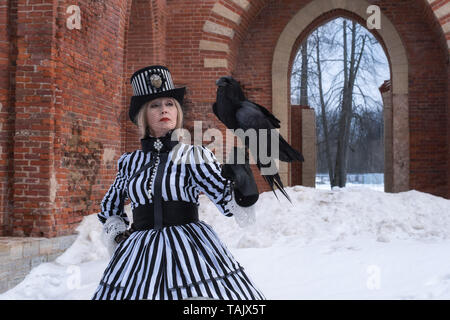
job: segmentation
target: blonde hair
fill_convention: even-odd
[[[144,104],[140,109],[136,117],[139,133],[140,139],[142,139],[146,137],[150,134],[150,128],[148,123],[147,112],[147,111],[150,107],[150,103],[154,100],[151,100]],[[177,121],[176,125],[174,129],[182,128],[183,126],[183,112],[181,107],[179,103],[176,99],[172,98],[170,98],[173,102],[175,105],[177,109]]]

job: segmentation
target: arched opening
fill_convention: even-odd
[[[370,4],[365,1],[336,3],[322,0],[317,0],[307,5],[294,16],[285,27],[279,37],[275,49],[272,62],[272,111],[283,123],[291,123],[289,81],[292,62],[296,52],[296,45],[316,27],[324,22],[339,16],[346,16],[363,24],[367,16],[366,9]],[[383,47],[389,59],[390,64],[391,84],[390,98],[392,107],[392,140],[388,142],[392,147],[392,159],[386,160],[392,164],[392,170],[389,174],[392,178],[392,185],[384,190],[388,192],[409,190],[409,134],[408,111],[408,62],[404,46],[399,35],[389,20],[381,12],[380,21],[382,28],[373,33]],[[301,184],[308,186],[314,185],[315,179],[315,152],[309,152],[304,148],[310,148],[307,135],[302,134],[301,150],[305,156],[305,161],[302,165],[302,173]],[[289,164],[280,162],[280,175],[286,185],[292,185],[292,169]],[[289,137],[291,125],[281,128],[280,133]]]
[[[379,88],[390,78],[389,63],[381,45],[369,30],[355,20],[344,17],[335,17],[316,27],[304,38],[300,37],[293,48],[294,57],[290,67],[290,110],[293,123],[301,123],[301,126],[291,126],[291,141],[301,148],[301,137],[305,136],[304,152],[311,153],[316,152],[316,162],[309,169],[309,175],[315,174],[315,179],[304,179],[317,188],[328,189],[334,186],[363,186],[384,192],[384,169],[385,155],[383,107],[383,100]],[[302,184],[301,163],[293,163],[291,169],[292,185]]]

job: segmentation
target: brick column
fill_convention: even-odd
[[[383,84],[379,89],[381,93],[382,97],[383,105],[384,127],[384,161],[384,184],[385,192],[393,192],[393,146],[392,144],[393,140],[393,127],[392,129],[393,120],[392,97],[391,84],[390,80],[386,80]]]
[[[316,128],[315,109],[307,107],[309,108],[302,108],[301,127],[302,147],[301,151],[303,155],[305,160],[302,164],[302,185],[310,187],[315,187],[315,180],[317,168],[317,163],[316,132]]]
[[[56,183],[53,161],[54,121],[54,102],[52,52],[52,44],[54,36],[54,23],[53,19],[56,2],[43,0],[35,4],[25,0],[19,0],[17,10],[17,47],[18,51],[16,73],[15,133],[14,140],[14,204],[12,224],[12,236],[45,236],[50,237],[55,235],[53,214]]]
[[[15,15],[14,14],[15,6],[12,1],[0,0],[0,133],[1,131],[0,145],[0,235],[7,235],[11,233],[11,216],[10,211],[12,207],[12,192],[11,187],[12,171],[12,165],[9,157],[12,152],[12,142],[14,134],[13,109],[11,105],[14,93],[11,89],[10,75],[13,71],[12,64],[13,45],[10,41],[14,36],[15,31],[14,24]]]
[[[305,107],[298,105],[291,105],[291,146],[295,149],[301,152],[302,148],[302,125],[301,127],[302,119],[302,109]],[[302,185],[302,162],[293,162],[291,165],[291,186],[298,185]]]
[[[292,105],[291,108],[292,111],[291,116],[291,143],[292,147],[301,152],[305,160],[304,162],[291,162],[291,185],[301,185],[311,187],[315,187],[315,179],[317,167],[316,132],[315,117],[315,113],[314,109],[308,106],[296,105]]]

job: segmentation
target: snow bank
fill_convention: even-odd
[[[296,244],[304,245],[318,241],[336,241],[358,236],[364,236],[380,242],[388,242],[392,239],[418,239],[427,240],[450,239],[450,200],[414,190],[397,193],[389,193],[358,187],[336,188],[332,190],[321,190],[302,186],[286,187],[286,191],[292,199],[292,204],[277,191],[278,200],[271,191],[262,193],[256,205],[256,224],[243,228],[239,227],[234,218],[223,216],[212,202],[204,195],[200,195],[200,219],[211,225],[229,248],[261,248],[276,245],[289,245],[294,239]],[[77,229],[78,237],[72,246],[66,250],[64,254],[57,258],[56,262],[62,265],[78,264],[89,261],[108,259],[108,253],[101,237],[102,227],[95,214],[85,217]],[[131,221],[131,214],[127,205],[126,209]]]
[[[450,238],[450,200],[414,190],[397,193],[388,193],[360,187],[335,188],[331,190],[321,190],[302,186],[286,187],[287,192],[292,200],[292,204],[277,191],[279,202],[272,192],[266,192],[262,193],[257,203],[256,224],[245,228],[240,228],[231,218],[219,216],[212,203],[207,200],[201,204],[201,217],[205,222],[210,223],[229,246],[238,248],[267,247],[277,244],[282,245],[288,245],[294,238],[297,243],[309,244],[318,241],[335,241],[357,236],[368,237],[381,242],[388,242],[392,239],[412,239],[433,240]]]
[[[73,244],[61,255],[56,260],[56,262],[62,265],[68,265],[79,264],[84,262],[102,259],[108,259],[109,255],[108,251],[102,239],[102,233],[103,229],[101,224],[98,219],[96,214],[91,214],[93,215],[86,216],[77,228],[78,236]]]

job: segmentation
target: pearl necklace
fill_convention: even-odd
[[[154,142],[154,146],[155,148],[158,152],[156,156],[157,156],[155,163],[154,167],[153,165],[151,176],[149,180],[148,189],[148,198],[151,199],[152,199],[152,195],[151,191],[152,185],[157,168],[160,161],[160,151],[163,145],[159,138]]]

